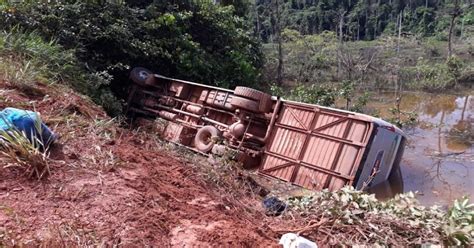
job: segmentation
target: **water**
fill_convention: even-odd
[[[404,128],[409,137],[408,144],[400,168],[393,173],[389,181],[370,190],[382,198],[392,197],[395,193],[412,191],[417,193],[417,197],[423,205],[435,205],[450,206],[454,200],[466,196],[474,200],[474,119],[474,91],[468,90],[457,94],[434,94],[415,92],[407,92],[402,95],[400,109],[407,112],[416,112],[418,116],[418,124],[410,128]],[[377,114],[383,118],[388,118],[392,115],[388,109],[395,106],[395,93],[377,93],[370,102],[367,107],[369,114]]]

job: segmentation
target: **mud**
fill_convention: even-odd
[[[12,246],[17,245],[31,247],[42,245],[47,247],[99,245],[174,247],[207,247],[211,246],[234,247],[269,247],[277,245],[277,237],[265,223],[263,215],[250,213],[242,206],[220,194],[214,186],[203,180],[191,165],[170,155],[163,150],[156,149],[157,144],[149,137],[139,135],[133,131],[119,127],[108,120],[102,110],[66,88],[44,89],[47,93],[43,98],[34,100],[3,83],[4,90],[0,92],[0,108],[9,106],[35,109],[41,113],[43,118],[61,137],[52,154],[51,168],[52,174],[45,180],[39,181],[28,179],[19,171],[0,168],[0,245]],[[250,198],[245,202],[260,203]]]

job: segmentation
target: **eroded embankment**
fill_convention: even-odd
[[[61,87],[38,86],[42,93],[28,96],[2,82],[0,93],[0,108],[15,107],[38,110],[47,124],[61,136],[59,143],[52,151],[50,164],[52,173],[47,179],[39,181],[26,178],[17,170],[0,168],[0,245],[55,246],[113,245],[138,246],[152,245],[158,247],[191,245],[198,246],[220,245],[227,246],[275,246],[276,235],[267,227],[262,224],[263,215],[245,210],[241,202],[259,204],[250,197],[236,200],[231,197],[219,194],[220,190],[207,182],[194,169],[195,165],[176,159],[177,154],[170,154],[159,146],[153,136],[121,127],[111,120],[97,107],[68,89]],[[3,164],[9,163],[4,159]]]

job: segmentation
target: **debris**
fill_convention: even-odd
[[[275,197],[269,197],[265,199],[264,198],[263,203],[264,207],[266,211],[266,215],[273,216],[277,216],[281,215],[286,208],[287,206],[284,202]]]
[[[0,130],[7,131],[15,129],[21,132],[25,133],[26,137],[31,141],[36,140],[40,141],[42,145],[46,147],[55,141],[56,137],[54,134],[41,120],[38,113],[30,111],[19,109],[9,107],[4,109],[5,110],[0,111]]]
[[[283,246],[283,248],[318,248],[317,243],[313,242],[294,233],[285,233],[281,238],[279,242],[279,244]]]

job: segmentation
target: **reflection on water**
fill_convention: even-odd
[[[383,200],[387,199],[392,198],[397,194],[404,192],[403,177],[400,167],[395,167],[397,168],[394,168],[388,180],[382,183],[376,185],[372,187],[367,190],[369,193],[374,194],[378,199]]]
[[[413,111],[418,113],[419,126],[405,130],[409,137],[407,148],[399,171],[392,174],[390,183],[386,183],[370,190],[381,197],[390,197],[399,192],[418,191],[418,198],[423,204],[430,205],[434,204],[443,205],[450,205],[454,199],[467,195],[472,199],[474,195],[474,180],[470,177],[474,172],[474,131],[473,127],[474,119],[474,92],[468,92],[462,95],[416,93],[403,93],[401,105],[401,111]],[[388,109],[394,106],[395,96],[392,92],[377,95],[369,105],[369,111],[376,112],[382,117],[388,118],[390,114]]]

